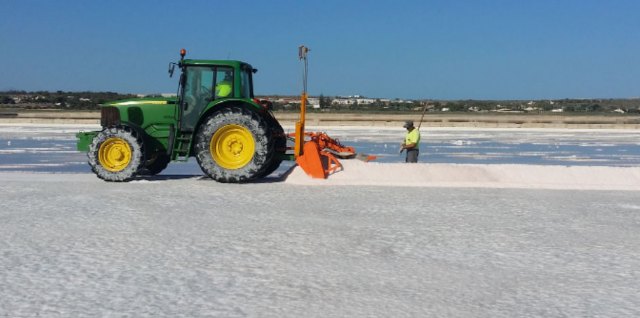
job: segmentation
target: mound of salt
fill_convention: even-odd
[[[626,167],[578,166],[525,165],[437,164],[423,164],[387,163],[365,162],[357,160],[342,160],[343,169],[331,175],[326,179],[312,179],[299,167],[295,167],[285,180],[285,183],[303,185],[351,185],[384,186],[437,187],[465,187],[555,189],[600,190],[640,190],[640,168]]]

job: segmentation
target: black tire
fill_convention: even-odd
[[[275,154],[265,170],[259,177],[265,177],[269,175],[275,171],[281,164],[283,160],[283,157],[286,152],[286,148],[287,138],[283,128],[277,120],[271,114],[267,114],[267,121],[269,124],[271,131],[272,138],[274,138],[275,146]]]
[[[263,115],[240,106],[231,106],[214,113],[200,126],[195,137],[194,151],[198,163],[205,174],[218,182],[233,183],[245,182],[263,176],[264,172],[269,168],[275,154],[275,142],[271,135],[269,124]]]
[[[171,160],[169,156],[164,152],[156,152],[151,154],[144,164],[142,169],[140,170],[138,174],[143,175],[147,175],[149,176],[156,175],[163,171],[168,165]]]
[[[89,164],[96,175],[101,179],[107,181],[122,182],[131,180],[136,174],[140,168],[144,152],[142,139],[138,136],[134,130],[128,127],[109,127],[103,129],[93,140],[89,147],[87,155]]]

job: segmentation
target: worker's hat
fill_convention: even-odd
[[[414,127],[414,125],[413,121],[405,121],[404,126],[403,124],[403,128],[407,128]]]

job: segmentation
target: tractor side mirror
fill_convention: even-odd
[[[183,68],[183,64],[184,58],[186,54],[186,51],[183,47],[180,51],[180,56],[181,58],[179,64],[178,64],[171,62],[169,65],[169,76],[172,77],[175,69],[175,66],[178,65]]]

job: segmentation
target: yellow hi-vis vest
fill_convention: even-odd
[[[227,81],[222,81],[217,84],[215,89],[216,97],[229,97],[232,91],[232,86],[231,82]]]
[[[405,144],[409,144],[414,143],[416,144],[414,148],[412,149],[419,149],[420,135],[419,129],[415,128],[410,132],[407,132],[406,136],[405,137]]]

